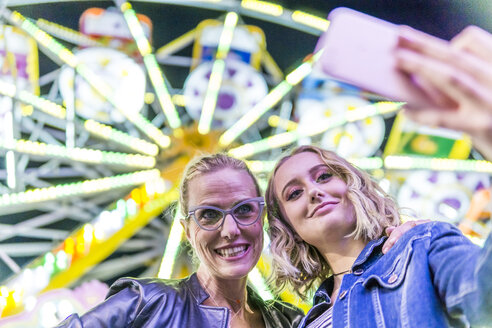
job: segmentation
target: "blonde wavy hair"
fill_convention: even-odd
[[[307,152],[317,153],[332,173],[340,178],[346,183],[348,188],[347,197],[353,206],[356,218],[356,229],[348,236],[366,241],[376,239],[382,236],[386,227],[400,225],[400,218],[397,205],[368,174],[356,168],[347,161],[333,152],[314,146],[307,145],[296,148],[288,155],[279,160],[271,174],[265,196],[267,207],[268,231],[271,241],[270,248],[273,258],[273,271],[270,282],[278,292],[289,285],[301,298],[306,299],[315,286],[332,274],[331,268],[318,250],[313,246],[307,243],[298,235],[289,222],[282,214],[274,185],[275,175],[280,166],[293,156],[300,153]]]

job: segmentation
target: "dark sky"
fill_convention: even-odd
[[[277,2],[289,9],[300,9],[325,17],[331,9],[341,6],[346,6],[398,24],[406,24],[448,40],[467,25],[473,24],[481,26],[492,32],[492,23],[488,18],[492,12],[492,1],[488,0],[350,0],[343,1],[334,0],[282,0]],[[148,3],[140,2],[132,2],[135,10],[148,16],[152,19],[154,26],[153,38],[155,48],[160,47],[180,35],[194,28],[201,21],[208,18],[218,18],[222,12],[180,6],[160,4],[156,2]],[[248,17],[242,17],[246,23],[260,26],[265,31],[267,42],[267,48],[283,70],[288,71],[298,64],[300,60],[314,48],[317,38],[300,32],[270,23],[253,19]],[[17,9],[26,16],[33,18],[44,18],[78,30],[78,19],[84,10],[91,7],[99,7],[106,8],[115,4],[111,1],[85,1],[65,3],[61,1],[56,3],[38,5],[20,6],[12,9]],[[172,84],[179,88],[187,75],[183,68],[169,67],[167,69]],[[40,68],[41,73],[53,70],[57,66],[52,63],[43,61]]]

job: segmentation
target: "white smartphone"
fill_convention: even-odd
[[[326,32],[320,37],[316,50],[323,48],[323,52],[317,64],[323,72],[336,79],[340,80],[385,97],[393,101],[407,101],[407,107],[421,107],[432,106],[433,102],[414,84],[409,76],[396,69],[394,52],[398,38],[398,26],[388,22],[342,6],[331,11],[328,17],[330,24]]]

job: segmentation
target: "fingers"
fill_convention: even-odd
[[[445,41],[407,27],[401,27],[398,41],[397,52],[400,50],[408,50],[424,58],[447,65],[481,82],[487,83],[492,86],[492,46],[492,36],[486,32],[476,27],[471,27],[465,30],[450,43]]]
[[[492,87],[492,79],[490,85],[479,81],[466,71],[451,65],[445,63],[410,51],[401,50],[396,52],[396,62],[398,67],[405,72],[414,76],[427,83],[422,86],[426,88],[426,93],[428,93],[439,107],[451,107],[454,105],[448,101],[451,100],[455,101],[455,105],[463,101],[476,103],[478,101],[484,103],[492,103],[492,98],[490,90]]]
[[[457,49],[463,50],[477,57],[486,62],[492,63],[492,34],[476,26],[469,26],[461,32],[451,40],[451,46]]]
[[[400,238],[403,235],[418,224],[417,221],[408,221],[403,224],[397,227],[387,227],[385,232],[389,233],[389,237],[383,245],[382,251],[384,255],[385,254],[389,251]]]

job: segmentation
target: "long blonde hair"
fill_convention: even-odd
[[[386,227],[400,225],[400,220],[397,205],[368,174],[356,168],[344,159],[333,152],[309,145],[296,148],[289,154],[278,161],[270,177],[265,197],[267,206],[267,215],[269,226],[268,232],[271,240],[270,248],[273,258],[273,274],[271,280],[278,291],[289,285],[305,300],[314,286],[328,277],[332,272],[327,262],[316,248],[306,242],[298,235],[289,222],[282,214],[274,186],[275,175],[280,166],[293,156],[300,153],[309,152],[317,154],[328,167],[331,172],[340,178],[346,183],[348,188],[347,197],[353,206],[356,218],[356,228],[349,236],[367,241],[381,237]]]

